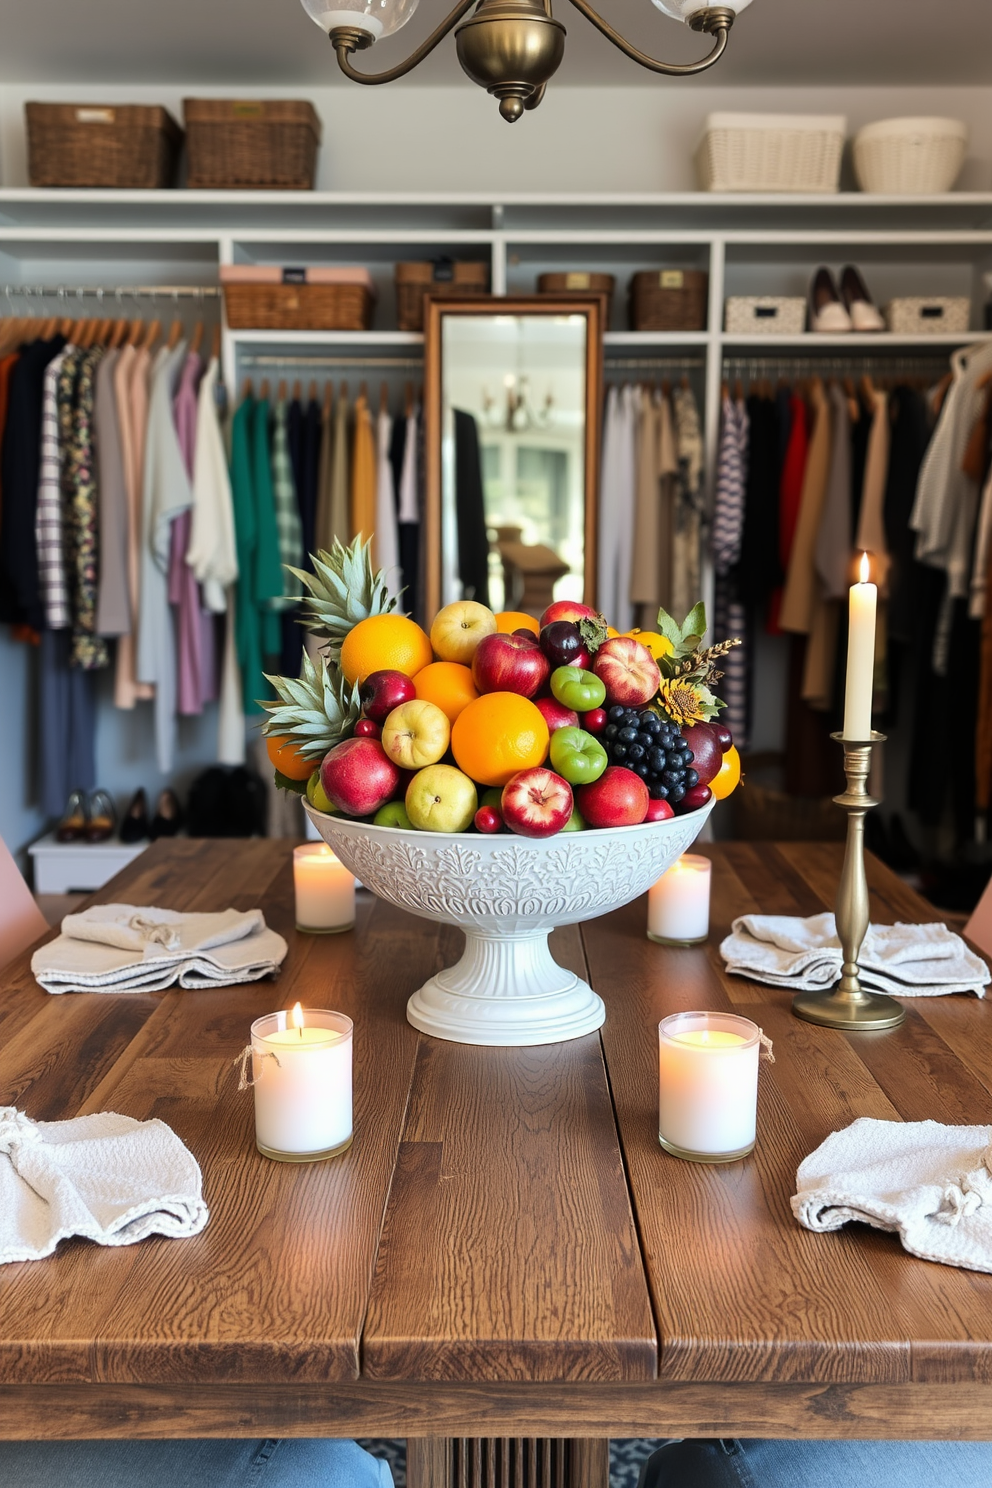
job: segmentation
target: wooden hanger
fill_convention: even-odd
[[[142,343],[142,349],[150,351],[153,346],[158,339],[161,333],[161,322],[156,317],[149,325],[144,339]]]
[[[263,379],[260,388],[259,394],[260,400],[268,400],[270,393],[270,385],[268,379]]]
[[[340,388],[340,400],[343,402],[347,402],[349,394],[349,387],[347,381],[341,383]]]
[[[213,328],[211,346],[211,358],[219,361],[221,350],[221,327],[219,321]]]
[[[253,384],[252,379],[249,377],[244,380],[242,391],[242,401],[249,399],[253,396]]]
[[[330,419],[333,405],[333,383],[329,380],[325,385],[322,412],[322,418],[325,423]]]
[[[135,348],[140,344],[145,330],[145,324],[143,320],[139,318],[132,321],[130,325],[130,329],[126,339],[126,344]]]
[[[380,384],[379,409],[380,415],[388,413],[388,384],[384,379]]]
[[[284,402],[286,398],[287,385],[285,380],[279,380],[277,391],[277,402]]]
[[[405,382],[404,397],[404,409],[405,417],[408,419],[412,416],[414,404],[414,390],[412,381]]]
[[[316,379],[312,379],[309,385],[308,396],[309,402],[314,403],[318,400],[318,387]]]
[[[292,397],[294,401],[300,401],[301,397],[301,382],[298,378],[293,384]]]
[[[175,349],[181,339],[183,331],[183,325],[181,320],[177,317],[173,321],[170,327],[167,344],[168,350],[171,351]]]
[[[205,328],[203,320],[198,320],[195,324],[190,337],[189,346],[189,350],[193,352],[198,352],[202,343]]]
[[[744,398],[744,393],[743,380],[739,377],[735,379],[734,390],[734,398],[735,402],[741,402]]]

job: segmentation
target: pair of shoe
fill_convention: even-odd
[[[71,792],[66,808],[56,830],[56,840],[61,843],[80,842],[98,843],[108,840],[113,834],[116,824],[116,810],[112,799],[106,791],[98,789],[90,793],[80,790]]]
[[[139,788],[133,796],[121,825],[120,839],[123,843],[132,844],[149,838],[154,841],[162,837],[171,837],[177,834],[183,822],[183,812],[177,797],[171,789],[165,789],[159,795],[154,816],[149,823],[147,797],[144,788]]]
[[[859,270],[851,264],[842,269],[839,289],[830,268],[820,267],[813,276],[808,291],[809,328],[812,332],[832,334],[852,332],[880,332],[885,330],[884,320],[875,305]]]

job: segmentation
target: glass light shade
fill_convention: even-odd
[[[718,6],[738,14],[750,4],[752,0],[652,0],[652,4],[664,14],[675,19],[688,23],[692,16],[702,10]]]
[[[302,0],[303,7],[312,20],[328,34],[336,27],[355,27],[367,32],[376,40],[394,33],[407,23],[417,9],[418,0]]]

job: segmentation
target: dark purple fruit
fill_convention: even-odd
[[[686,789],[678,807],[678,811],[680,815],[697,809],[707,804],[711,797],[712,793],[708,785],[698,784]]]
[[[731,730],[724,725],[715,722],[710,725],[714,731],[717,741],[722,752],[725,753],[732,747],[733,741]]]
[[[577,659],[584,650],[584,642],[577,626],[569,621],[554,621],[544,627],[540,633],[540,645],[545,655],[554,667],[579,665]]]

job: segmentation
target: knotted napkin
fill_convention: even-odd
[[[904,1248],[920,1258],[992,1273],[992,1126],[950,1126],[931,1121],[904,1123],[864,1117],[830,1136],[799,1166],[792,1209],[800,1224],[813,1231],[837,1230],[852,1219],[899,1234]]]
[[[120,904],[97,905],[63,920],[59,937],[35,951],[30,967],[41,986],[51,993],[96,991],[115,992],[157,991],[178,982],[181,987],[192,989],[253,981],[277,971],[289,949],[284,938],[267,927],[261,911],[241,912],[231,909],[216,913],[186,913]]]
[[[160,1120],[139,1121],[116,1113],[99,1113],[61,1122],[35,1122],[14,1107],[0,1107],[0,1263],[38,1259],[51,1254],[61,1240],[77,1235],[107,1246],[129,1245],[151,1235],[182,1238],[196,1234],[205,1226],[210,1215],[202,1197],[201,1174],[196,1160],[172,1130]]]
[[[991,976],[985,962],[970,951],[963,940],[940,923],[907,924],[869,926],[859,957],[859,976],[863,986],[898,996],[934,996],[957,992],[973,992],[982,998]],[[841,975],[842,954],[832,912],[806,918],[781,916],[744,915],[733,922],[731,935],[719,947],[729,973],[745,976],[774,986],[804,990],[831,988]]]

